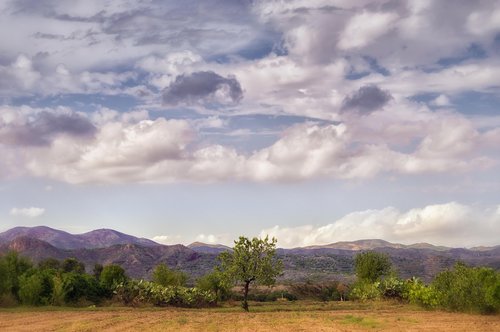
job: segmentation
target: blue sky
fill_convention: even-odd
[[[50,0],[0,1],[0,232],[15,226],[45,225],[77,233],[99,228],[111,228],[168,244],[198,241],[229,244],[238,236],[277,236],[280,246],[290,247],[378,237],[401,243],[426,242],[455,246],[498,245],[500,224],[500,6],[498,1],[371,1],[366,0],[268,1],[230,1],[80,0],[69,2]]]

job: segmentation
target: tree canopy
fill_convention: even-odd
[[[382,277],[388,275],[392,268],[392,264],[388,256],[385,254],[373,251],[368,251],[357,254],[355,257],[355,268],[356,274],[359,280],[374,282],[378,280]]]
[[[276,258],[276,244],[277,240],[273,237],[270,241],[267,235],[263,240],[255,237],[251,240],[240,235],[233,248],[232,252],[224,252],[220,254],[221,269],[229,278],[235,282],[243,283],[244,289],[242,308],[248,312],[248,297],[249,287],[251,283],[266,285],[270,286],[274,284],[277,276],[282,272],[282,262]]]

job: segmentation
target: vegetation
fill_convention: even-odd
[[[388,256],[382,253],[377,252],[373,251],[366,251],[355,256],[355,270],[358,280],[371,283],[375,282],[379,280],[390,273],[392,267],[392,264]]]
[[[214,271],[198,279],[196,284],[198,288],[205,291],[209,291],[214,293],[215,297],[216,303],[229,297],[232,284],[226,275],[220,271],[214,269]]]
[[[221,266],[221,270],[231,281],[243,283],[243,297],[242,306],[245,311],[249,311],[248,300],[248,295],[251,283],[260,284],[270,286],[274,284],[277,276],[282,272],[282,263],[275,256],[277,240],[274,238],[270,240],[267,237],[263,239],[255,238],[251,240],[245,237],[240,237],[233,248],[232,252],[224,252],[220,254]]]
[[[274,289],[256,285],[273,286],[281,268],[281,262],[275,258],[275,239],[249,239],[242,237],[235,244],[233,251],[221,254],[219,267],[196,281],[196,287],[185,287],[187,274],[169,269],[166,265],[159,265],[153,271],[153,281],[134,280],[127,277],[124,270],[119,265],[95,266],[92,274],[85,273],[85,266],[75,259],[68,259],[62,262],[52,259],[46,259],[35,266],[26,259],[13,252],[0,257],[0,307],[19,304],[34,306],[48,305],[57,306],[82,306],[94,304],[120,303],[131,306],[155,305],[159,306],[208,307],[220,305],[222,301],[233,300],[242,301],[243,309],[248,310],[248,301],[262,302],[307,300],[336,301],[356,300],[349,302],[362,304],[367,300],[389,299],[419,305],[426,308],[475,313],[490,314],[500,312],[500,272],[484,267],[470,267],[460,263],[440,273],[427,285],[417,278],[402,280],[395,275],[389,260],[383,255],[364,252],[355,257],[357,278],[354,283],[335,281],[316,283],[311,281],[280,286]],[[242,286],[243,292],[233,292],[233,285]]]
[[[162,286],[185,286],[188,276],[184,273],[180,271],[174,271],[169,268],[166,264],[160,264],[154,269],[152,278],[154,282]]]

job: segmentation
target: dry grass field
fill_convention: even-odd
[[[285,302],[268,304],[252,303],[251,313],[245,313],[235,304],[220,308],[200,309],[156,308],[129,308],[117,307],[95,308],[17,308],[0,310],[0,331],[175,331],[386,331],[500,331],[500,316],[486,316],[436,311],[427,311],[411,306],[392,303],[367,303],[363,304],[346,302],[342,303],[335,302],[325,303],[299,301],[292,303]]]

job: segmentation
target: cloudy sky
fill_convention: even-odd
[[[127,0],[0,0],[0,232],[15,226],[45,225],[75,233],[106,227],[168,244],[200,241],[230,244],[238,235],[255,236],[269,234],[277,237],[280,246],[291,247],[376,237],[402,243],[425,242],[444,245],[465,246],[500,244],[500,1],[491,0],[404,1],[332,0],[283,1],[217,0],[191,1]]]

